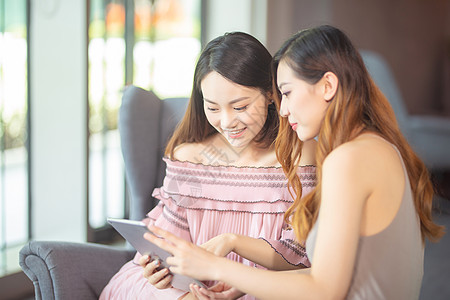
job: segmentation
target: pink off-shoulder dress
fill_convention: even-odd
[[[163,186],[154,190],[153,195],[161,201],[148,215],[148,221],[173,233],[182,238],[198,245],[203,244],[215,236],[225,233],[233,233],[263,239],[289,263],[293,265],[310,267],[304,248],[296,242],[293,230],[287,230],[284,220],[284,213],[293,202],[287,188],[287,180],[281,168],[271,167],[248,167],[212,166],[176,161],[164,158],[167,168]],[[102,292],[100,299],[176,299],[186,292],[173,288],[160,290],[153,287],[142,275],[142,267],[137,264],[141,254],[137,253],[134,259],[123,266],[113,277]],[[304,195],[313,189],[316,183],[315,166],[300,167],[298,172],[303,188]],[[231,252],[228,258],[250,266],[263,268]],[[247,294],[240,299],[254,299]]]

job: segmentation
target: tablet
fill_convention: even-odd
[[[151,233],[143,222],[124,219],[120,219],[108,218],[107,221],[142,255],[150,255],[152,260],[155,259],[160,259],[160,267],[169,268],[169,266],[166,262],[167,257],[171,256],[171,254],[147,240],[142,236],[147,232]],[[196,284],[201,287],[207,288],[202,282],[186,276],[177,274],[173,274],[171,285],[176,288],[185,291],[189,291],[189,285],[192,283]]]

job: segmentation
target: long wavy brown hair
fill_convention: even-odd
[[[272,97],[272,75],[271,70],[272,56],[261,42],[251,35],[241,32],[230,32],[211,40],[205,47],[199,57],[194,74],[193,88],[186,112],[169,141],[164,154],[173,157],[175,147],[183,143],[199,143],[218,131],[208,122],[204,111],[203,96],[201,88],[201,82],[210,72],[214,71],[233,82],[243,86],[258,89],[267,97]],[[279,121],[275,105],[269,105],[266,121],[260,132],[254,139],[261,147],[267,147],[273,144],[277,135]]]
[[[295,201],[285,214],[285,220],[292,225],[299,241],[305,241],[310,230],[317,219],[321,201],[321,193],[322,165],[327,155],[340,145],[353,139],[363,132],[372,132],[379,135],[398,148],[405,163],[413,194],[415,207],[420,219],[422,238],[426,237],[434,241],[439,239],[444,233],[444,228],[435,224],[432,220],[432,200],[434,192],[427,168],[414,152],[400,131],[393,110],[386,98],[372,80],[360,55],[349,39],[341,30],[328,25],[324,25],[299,32],[288,39],[274,56],[272,68],[274,82],[273,87],[278,110],[281,102],[281,97],[276,86],[277,70],[280,61],[286,62],[298,78],[312,84],[317,83],[327,71],[334,73],[339,81],[338,89],[327,110],[318,137],[318,144],[316,152],[317,176],[317,185],[311,193],[302,197],[301,183],[296,173],[301,153],[302,143],[291,129],[286,118],[280,118],[279,133],[275,143],[277,156],[289,181],[289,187]]]

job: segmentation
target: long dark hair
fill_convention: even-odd
[[[291,129],[286,118],[282,118],[280,122],[280,131],[276,141],[276,150],[277,156],[296,194],[294,203],[287,211],[285,215],[286,222],[292,217],[292,224],[300,241],[304,241],[317,218],[321,200],[321,193],[322,165],[326,156],[338,146],[353,139],[364,131],[371,131],[376,133],[398,148],[404,161],[412,188],[416,210],[420,218],[422,238],[436,239],[442,236],[443,228],[432,222],[432,207],[433,189],[428,172],[424,164],[414,152],[400,131],[393,111],[386,98],[372,80],[360,55],[349,39],[340,29],[326,25],[299,32],[288,39],[274,56],[273,67],[273,77],[276,78],[277,68],[281,60],[286,62],[298,78],[312,84],[317,83],[325,73],[330,71],[336,75],[339,81],[338,89],[326,112],[320,131],[316,156],[318,185],[311,193],[302,198],[300,180],[295,176],[302,144]],[[281,103],[279,93],[275,99],[278,107]]]
[[[271,65],[272,57],[266,48],[255,38],[248,34],[240,32],[231,32],[218,37],[209,42],[203,50],[200,56],[196,66],[191,97],[185,114],[168,143],[165,153],[172,158],[175,147],[183,143],[198,143],[203,141],[211,135],[217,132],[209,123],[206,117],[203,106],[203,97],[201,89],[201,82],[210,72],[214,71],[233,82],[243,86],[259,89],[266,97],[271,96],[272,90],[272,82]],[[269,109],[266,121],[261,131],[254,140],[264,146],[268,146],[273,143],[276,137],[278,129],[278,117],[274,105],[269,105]]]

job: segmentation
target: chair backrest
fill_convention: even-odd
[[[361,50],[360,52],[366,66],[373,80],[387,98],[391,105],[395,113],[399,126],[403,133],[407,136],[409,135],[408,122],[408,118],[409,114],[405,105],[393,73],[384,58],[380,55],[374,52],[366,50]]]
[[[154,93],[135,86],[128,86],[123,93],[122,102],[119,112],[119,128],[121,140],[121,145],[125,166],[126,181],[130,192],[130,219],[141,220],[158,202],[151,196],[154,188],[161,186],[165,173],[165,165],[162,160],[166,144],[174,129],[185,113],[188,102],[188,98],[173,98],[160,100]]]

